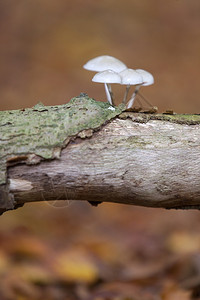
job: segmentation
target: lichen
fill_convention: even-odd
[[[118,115],[125,109],[124,105],[121,105],[111,110],[109,104],[104,102],[100,102],[88,97],[86,94],[80,94],[80,96],[73,98],[70,102],[63,105],[53,106],[45,106],[41,103],[39,103],[32,108],[28,108],[19,110],[5,111],[0,111],[0,184],[6,184],[6,161],[12,157],[25,156],[32,153],[39,156],[44,159],[51,159],[55,157],[54,149],[63,148],[66,144],[66,140],[84,130],[91,129],[95,130],[102,126],[105,123]]]

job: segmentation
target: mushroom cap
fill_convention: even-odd
[[[121,85],[121,78],[119,74],[114,71],[110,70],[106,70],[101,72],[100,72],[94,75],[94,77],[92,79],[93,82],[104,83],[120,83]]]
[[[154,82],[154,78],[152,74],[142,69],[136,69],[136,72],[140,74],[142,76],[143,80],[143,84],[141,85],[146,86],[153,84]]]
[[[120,72],[128,67],[122,62],[116,58],[113,57],[108,55],[102,55],[104,56],[99,56],[88,61],[83,67],[83,68],[87,70],[99,72],[103,71],[108,70],[108,69],[116,72]]]
[[[119,73],[119,75],[120,75],[122,79],[122,83],[120,84],[129,85],[134,85],[141,84],[143,83],[143,79],[141,75],[139,73],[132,69],[126,69]]]

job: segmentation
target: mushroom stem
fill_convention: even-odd
[[[131,108],[134,102],[136,96],[142,84],[139,84],[138,86],[137,84],[135,90],[127,104],[127,109]]]
[[[108,89],[111,97],[112,103],[112,105],[116,105],[114,103],[114,95],[112,91],[111,84],[108,83],[107,86],[108,84]]]
[[[128,95],[130,88],[130,84],[126,86],[126,88],[124,96],[122,103],[124,103],[125,104],[127,100]]]
[[[112,105],[113,105],[112,100],[111,93],[110,95],[109,87],[107,83],[104,83],[105,90],[108,102]]]

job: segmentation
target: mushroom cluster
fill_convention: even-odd
[[[114,105],[114,96],[112,91],[111,84],[114,83],[124,85],[126,85],[126,88],[123,100],[121,101],[126,105],[127,109],[132,108],[135,98],[138,93],[141,86],[146,86],[150,85],[154,83],[154,79],[151,73],[141,69],[134,70],[129,68],[122,62],[116,58],[106,55],[102,55],[104,56],[99,56],[88,61],[83,67],[84,69],[97,72],[94,76],[92,80],[93,82],[104,83],[107,100],[111,105]],[[129,91],[131,86],[135,86],[135,90],[129,100],[127,100]]]

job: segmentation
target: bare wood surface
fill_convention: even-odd
[[[8,185],[10,193],[14,196],[17,206],[27,202],[38,201],[47,201],[56,199],[102,201],[154,207],[173,208],[199,208],[200,204],[200,124],[199,116],[186,116],[182,118],[171,116],[149,115],[129,113],[123,113],[118,117],[114,118],[88,138],[84,138],[84,132],[71,141],[62,151],[59,159],[49,160],[44,160],[35,165],[20,164],[8,168]]]

